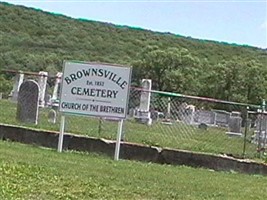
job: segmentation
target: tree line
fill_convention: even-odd
[[[153,82],[153,89],[210,97],[227,100],[251,103],[259,103],[261,99],[266,98],[266,80],[267,50],[253,47],[212,41],[200,40],[169,33],[162,33],[124,26],[120,26],[107,23],[72,18],[43,11],[5,3],[0,3],[0,25],[1,29],[0,34],[1,41],[0,50],[0,70],[8,69],[37,72],[43,70],[53,74],[62,70],[63,60],[75,60],[114,63],[133,66],[132,84],[139,86],[142,78],[150,78]],[[6,97],[12,88],[12,75],[1,72],[0,77],[0,91]]]
[[[267,79],[267,68],[261,63],[254,59],[246,59],[239,57],[234,57],[229,60],[221,60],[220,62],[213,64],[208,63],[206,60],[202,60],[196,56],[193,56],[186,48],[169,48],[165,50],[161,50],[156,46],[149,46],[140,53],[139,59],[133,62],[133,81],[138,85],[140,85],[140,77],[149,78],[153,79],[153,89],[164,91],[176,92],[185,94],[210,97],[224,100],[251,103],[260,103],[262,99],[266,97]]]

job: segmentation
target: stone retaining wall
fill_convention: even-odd
[[[267,164],[260,163],[223,156],[206,154],[174,149],[151,147],[139,144],[123,142],[121,144],[120,158],[125,159],[159,163],[163,164],[182,165],[207,168],[215,170],[230,171],[232,170],[238,172],[252,174],[256,174],[267,175]],[[52,148],[57,148],[58,140],[58,132],[29,129],[27,128],[0,124],[0,139],[14,141],[22,143],[31,144]],[[115,141],[106,140],[71,134],[65,134],[64,137],[63,149],[101,153],[113,157],[115,148]]]

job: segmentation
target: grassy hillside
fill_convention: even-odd
[[[195,39],[169,33],[162,33],[136,28],[80,19],[75,19],[65,16],[25,7],[0,2],[0,38],[1,42],[0,49],[0,70],[9,69],[39,72],[37,71],[44,70],[52,74],[62,70],[62,60],[71,60],[96,61],[132,65],[134,66],[133,80],[136,84],[140,79],[147,77],[153,80],[153,88],[157,89],[202,96],[208,96],[227,100],[259,103],[261,99],[267,97],[266,87],[267,61],[267,50],[247,46]],[[157,65],[162,62],[151,56],[154,62],[150,68],[145,68],[147,65],[145,53],[147,48],[157,46],[157,53],[166,52],[163,58],[176,54],[177,60],[167,60],[173,68],[165,70],[165,74],[153,73],[153,67],[158,66],[162,68],[168,64]],[[11,89],[11,74],[0,73],[0,92],[7,96]],[[144,69],[139,70],[137,63]],[[162,81],[156,80],[162,75]],[[182,61],[177,63],[170,62]]]
[[[2,41],[1,48],[0,68],[10,68],[31,70],[35,71],[52,66],[59,70],[61,69],[61,63],[62,59],[72,59],[121,63],[130,63],[137,58],[137,54],[144,47],[151,45],[156,45],[162,48],[173,47],[182,47],[188,49],[192,54],[204,59],[205,58],[211,63],[216,63],[220,60],[225,59],[230,59],[235,56],[240,56],[244,58],[257,58],[263,61],[263,56],[266,55],[266,51],[252,47],[241,46],[209,41],[199,40],[185,37],[168,33],[161,33],[123,26],[118,26],[111,24],[85,20],[75,19],[61,15],[53,14],[34,9],[2,3],[0,3],[0,13],[1,19],[0,23],[1,29],[0,36]]]
[[[204,169],[198,169],[182,166],[173,166],[152,164],[129,161],[114,161],[108,158],[91,154],[85,153],[70,152],[58,153],[53,150],[43,149],[15,143],[0,141],[0,199],[89,199],[176,199],[237,199],[247,200],[254,199],[267,199],[266,184],[267,178],[262,176],[220,172],[216,172]]]

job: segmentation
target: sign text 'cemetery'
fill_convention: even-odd
[[[130,83],[131,69],[130,67],[126,67],[114,65],[93,63],[71,62],[65,62],[62,80],[62,88],[60,102],[60,111],[68,113],[81,114],[99,116],[107,117],[126,118],[127,106],[128,94]]]

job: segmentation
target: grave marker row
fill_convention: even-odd
[[[47,85],[48,73],[43,71],[40,71],[38,74],[39,95],[38,105],[41,107],[48,106],[53,102],[59,101],[58,100],[60,89],[60,83],[62,75],[62,72],[58,72],[56,76],[55,85],[54,87],[52,96],[47,93]],[[25,77],[23,72],[22,71],[18,71],[20,72],[16,74],[14,83],[13,88],[9,96],[10,96],[12,101],[17,102],[18,98],[18,94],[20,87],[23,82]]]

